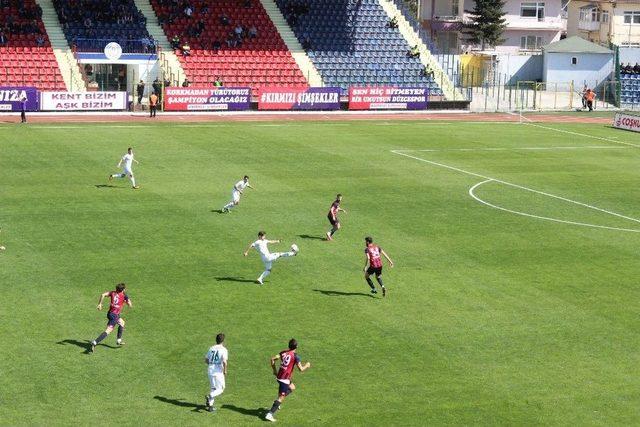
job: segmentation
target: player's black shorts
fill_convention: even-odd
[[[279,395],[283,395],[286,396],[292,392],[291,387],[290,389],[290,384],[286,384],[280,381],[277,381],[279,385]]]
[[[108,322],[108,326],[112,326],[113,327],[117,325],[119,318],[120,320],[120,316],[121,315],[110,312],[107,313]]]
[[[328,214],[327,217],[332,226],[337,226],[339,223],[339,219],[338,221],[337,216],[335,220],[334,220],[332,215],[330,214]]]
[[[368,267],[367,272],[370,275],[375,274],[376,276],[380,276],[382,273],[382,267],[370,267],[372,266]]]

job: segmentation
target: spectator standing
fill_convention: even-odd
[[[174,35],[174,36],[171,40],[171,44],[173,49],[175,50],[180,48],[180,37],[179,39],[178,35]]]
[[[149,100],[150,112],[150,116],[151,118],[156,117],[157,108],[158,100],[159,100],[158,96],[155,92],[150,95]]]
[[[256,27],[254,26],[256,25],[253,25],[249,28],[248,33],[249,37],[252,38],[252,39],[257,37],[258,32]]]
[[[20,98],[21,113],[21,123],[27,123],[26,115],[27,103],[27,99],[28,99],[26,95],[25,95]]]
[[[182,84],[182,87],[189,87],[191,83],[189,82],[188,78],[185,78],[185,79]]]
[[[138,104],[141,105],[142,105],[142,100],[144,93],[145,88],[145,84],[142,79],[140,81],[136,87],[136,89],[138,100]]]

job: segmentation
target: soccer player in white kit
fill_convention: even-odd
[[[234,186],[232,190],[232,198],[230,202],[222,208],[222,212],[230,212],[232,208],[239,204],[240,197],[243,193],[244,189],[248,187],[249,188],[254,189],[249,183],[249,177],[245,175],[242,180],[238,181]]]
[[[139,163],[134,157],[133,151],[131,147],[129,147],[126,154],[121,158],[117,166],[119,169],[122,165],[122,173],[115,174],[109,175],[109,182],[114,178],[123,178],[128,176],[132,184],[132,189],[137,189],[140,187],[136,185],[134,175],[132,171],[132,164],[134,161],[137,165]]]
[[[214,403],[215,398],[224,392],[225,386],[225,378],[227,374],[228,358],[228,351],[223,344],[225,337],[224,333],[219,333],[216,337],[216,345],[210,347],[205,357],[205,362],[208,366],[208,376],[210,384],[210,393],[205,396],[207,410],[211,412],[215,410]]]
[[[282,257],[289,257],[296,256],[299,250],[296,244],[292,244],[290,252],[283,252],[269,253],[268,244],[273,243],[280,243],[280,240],[266,240],[266,234],[263,230],[258,233],[258,238],[255,242],[251,243],[244,253],[244,257],[248,256],[248,253],[251,248],[255,248],[260,255],[262,259],[265,269],[256,281],[261,285],[263,284],[263,280],[270,274],[273,262]]]

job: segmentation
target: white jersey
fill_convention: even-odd
[[[228,359],[228,351],[222,344],[218,344],[211,347],[206,355],[206,359],[209,365],[209,371],[213,373],[224,373],[224,364],[226,364]]]
[[[268,244],[266,238],[265,240],[261,239],[259,239],[252,243],[251,247],[256,249],[262,258],[263,260],[267,260],[270,256],[270,252],[268,248]]]
[[[129,170],[131,170],[132,164],[134,158],[133,154],[126,153],[122,158],[123,165],[124,169]]]
[[[234,186],[234,190],[243,191],[249,184],[248,180],[246,183],[244,180],[239,180]]]

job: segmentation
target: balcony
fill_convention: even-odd
[[[600,29],[600,25],[601,23],[597,21],[592,21],[580,20],[578,23],[578,28],[579,30],[588,31],[599,31]]]
[[[433,31],[460,31],[463,26],[463,16],[450,15],[450,16],[441,15],[439,16],[434,16],[431,23],[431,27]]]

